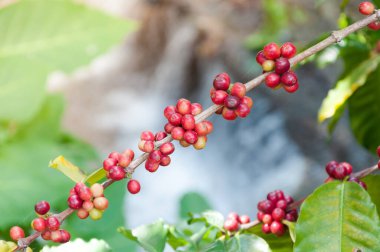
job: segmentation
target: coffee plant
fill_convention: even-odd
[[[380,35],[376,31],[380,30],[380,13],[372,2],[361,2],[357,9],[365,17],[355,22],[344,13],[340,18],[341,29],[297,54],[296,46],[290,42],[279,45],[273,42],[266,44],[256,57],[256,61],[262,68],[263,74],[245,84],[232,80],[228,73],[219,73],[210,84],[210,99],[213,104],[205,110],[201,104],[192,102],[184,98],[179,99],[175,105],[167,105],[162,114],[168,120],[160,132],[145,131],[141,133],[137,148],[144,153],[136,157],[132,148],[119,152],[112,152],[103,160],[102,167],[88,175],[61,155],[51,162],[50,166],[60,171],[76,183],[67,193],[66,209],[58,213],[51,202],[44,200],[37,202],[34,207],[36,217],[31,220],[32,233],[26,232],[19,225],[9,229],[9,236],[13,241],[0,240],[0,251],[31,251],[30,245],[38,238],[56,243],[68,243],[72,235],[61,225],[69,215],[76,214],[79,219],[100,220],[114,202],[109,200],[106,189],[119,181],[128,180],[127,189],[130,194],[138,194],[143,188],[133,174],[142,164],[150,174],[171,164],[171,156],[175,151],[174,140],[182,147],[192,147],[198,150],[204,149],[214,126],[207,118],[216,114],[228,121],[248,117],[255,102],[245,94],[264,82],[271,90],[283,89],[291,95],[303,86],[292,68],[310,57],[316,61],[321,60],[322,51],[328,47],[336,47],[344,60],[346,68],[340,79],[324,100],[319,113],[320,122],[330,118],[329,131],[333,130],[345,107],[349,108],[351,124],[357,140],[380,158],[380,135],[379,131],[380,89],[378,82],[380,75]],[[187,222],[173,225],[162,220],[130,230],[121,227],[117,230],[124,236],[140,245],[147,252],[161,252],[167,245],[177,251],[197,251],[208,252],[237,251],[278,252],[295,251],[299,252],[326,251],[380,251],[380,196],[379,192],[380,176],[372,174],[380,169],[380,161],[371,167],[354,172],[351,164],[343,161],[332,161],[326,164],[326,180],[308,197],[298,200],[276,188],[257,204],[257,208],[247,210],[248,215],[232,212],[227,216],[211,210],[198,214],[189,213]],[[34,108],[30,108],[23,117],[28,117]],[[343,10],[348,1],[342,1]]]

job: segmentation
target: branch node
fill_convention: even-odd
[[[341,35],[339,31],[332,31],[331,35],[335,40],[336,43],[338,43],[342,41],[343,40],[343,36]]]

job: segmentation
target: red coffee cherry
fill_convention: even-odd
[[[279,75],[275,73],[271,73],[267,75],[265,79],[266,85],[271,88],[273,88],[277,87],[280,83],[280,75]]]
[[[58,243],[62,243],[60,242],[64,239],[61,238],[63,238],[61,233],[60,230],[55,230],[57,231],[52,231],[50,237],[51,241]]]
[[[112,158],[108,158],[103,161],[103,166],[104,170],[109,171],[109,169],[113,166],[117,165],[118,161],[118,160]]]
[[[261,65],[268,59],[264,56],[264,52],[262,51],[260,51],[256,56],[256,62]]]
[[[230,109],[234,109],[237,108],[237,107],[240,103],[240,99],[238,97],[231,95],[230,95],[225,99],[224,104],[225,106]]]
[[[51,240],[51,231],[43,231],[41,235],[42,239],[47,240],[45,241]]]
[[[278,74],[282,74],[286,72],[290,69],[290,63],[288,59],[283,57],[279,57],[281,58],[276,59],[275,64],[275,72]]]
[[[271,224],[273,220],[272,216],[270,215],[272,214],[264,214],[262,220],[263,223],[267,224]]]
[[[250,97],[246,96],[244,96],[241,100],[241,104],[245,104],[251,109],[253,106],[253,101]]]
[[[222,90],[227,91],[229,87],[230,83],[230,78],[228,74],[226,73],[221,73],[216,76],[213,82],[213,85],[216,90]]]
[[[60,243],[68,243],[66,242],[70,241],[71,237],[70,233],[68,231],[64,230],[59,230],[61,234],[61,239]]]
[[[42,232],[47,228],[46,223],[44,218],[39,217],[39,218],[34,219],[32,222],[32,228],[38,232]]]
[[[108,203],[109,205],[108,199],[104,197],[99,197],[95,198],[93,202],[94,206],[96,209],[104,211],[105,210],[108,208]]]
[[[208,128],[208,124],[207,123],[203,121],[204,122],[201,122],[196,124],[194,129],[195,131],[198,135],[199,136],[204,136],[208,134],[209,134]]]
[[[156,133],[155,137],[155,141],[159,141],[167,137],[167,133],[162,131],[157,133]]]
[[[344,167],[346,172],[346,176],[351,174],[353,170],[353,169],[352,165],[346,162],[343,162],[339,164]]]
[[[190,130],[194,129],[195,125],[195,121],[194,116],[190,114],[187,114],[183,116],[181,122],[182,127],[186,130]]]
[[[161,160],[163,156],[161,152],[162,151],[156,150],[155,150],[151,152],[148,157],[152,162],[158,162],[158,164]]]
[[[60,225],[60,223],[59,221],[56,217],[52,216],[51,216],[46,219],[46,223],[47,229],[51,231],[55,231],[59,229]]]
[[[377,149],[377,154],[380,159],[380,146],[378,146]]]
[[[67,199],[68,205],[71,209],[80,209],[82,207],[83,201],[79,196],[79,195],[76,194],[74,195],[69,196],[68,201]]]
[[[340,164],[336,161],[329,161],[331,162],[327,163],[325,169],[327,173],[330,177],[333,177],[333,175],[335,168]]]
[[[261,222],[262,222],[263,216],[266,214],[264,212],[260,211],[257,213],[257,219]]]
[[[117,152],[111,152],[108,157],[109,158],[110,158],[114,159],[118,161],[119,157],[120,154]]]
[[[294,57],[296,53],[296,48],[292,43],[288,42],[287,42],[283,44],[281,48],[281,56],[285,58],[289,58],[287,59]]]
[[[270,60],[274,60],[280,57],[281,55],[281,51],[279,46],[275,43],[270,43],[265,46],[264,47],[263,52],[265,57]]]
[[[184,139],[187,143],[191,144],[195,144],[197,142],[198,138],[198,136],[196,132],[192,130],[189,130],[184,133]]]
[[[246,104],[240,103],[236,109],[235,111],[236,115],[240,117],[240,118],[244,118],[248,116],[250,112],[250,108]]]
[[[161,166],[168,166],[171,162],[171,158],[168,156],[163,156],[160,163]]]
[[[21,227],[17,226],[13,226],[10,230],[10,236],[12,240],[16,241],[20,239],[25,237],[25,235],[24,231]]]
[[[189,100],[182,98],[183,99],[179,99],[177,103],[176,108],[179,114],[180,113],[182,115],[191,114],[191,102]]]
[[[230,95],[235,96],[239,98],[243,98],[246,94],[246,86],[242,83],[236,82],[238,83],[233,84],[232,89],[231,87]]]
[[[228,218],[225,222],[224,225],[224,229],[225,229],[231,232],[236,231],[239,229],[239,224],[237,220],[232,218]]]
[[[169,142],[170,143],[165,143],[161,145],[159,149],[162,154],[162,155],[166,156],[171,154],[173,153],[175,149],[173,144]]]
[[[155,162],[153,162],[148,159],[145,163],[145,167],[147,171],[152,172],[152,173],[157,171],[159,167],[159,163]]]
[[[299,87],[298,81],[297,83],[292,86],[283,86],[286,92],[291,93],[293,93],[297,91]]]
[[[84,203],[83,201],[82,208],[88,212],[94,208],[94,205],[92,201],[85,201]]]
[[[335,169],[333,173],[333,178],[341,180],[345,178],[347,176],[346,172],[346,168],[340,164],[335,168]]]
[[[149,141],[154,141],[155,139],[155,138],[154,134],[150,131],[143,131],[140,136],[141,141],[142,140]]]
[[[245,224],[250,223],[250,217],[246,215],[243,215],[239,217],[239,221],[241,224]]]
[[[226,98],[227,98],[228,94],[226,91],[222,90],[217,90],[212,94],[211,95],[211,99],[214,104],[219,105],[223,105]]]
[[[89,216],[89,212],[84,209],[85,208],[80,208],[77,212],[77,216],[81,219],[85,219]]]
[[[167,106],[164,110],[164,115],[168,120],[172,114],[176,113],[176,107],[171,105],[172,106]]]
[[[277,221],[273,221],[271,225],[270,226],[271,232],[277,236],[279,236],[283,235],[285,231],[284,227],[282,223]]]
[[[284,199],[282,200],[280,200],[276,202],[276,208],[280,208],[284,210],[286,210],[288,204],[286,200]],[[290,196],[285,196],[285,198],[288,197]]]
[[[227,108],[228,107],[223,107],[222,114],[223,118],[227,120],[234,120],[238,117],[237,116],[234,110]]]
[[[227,217],[227,219],[234,219],[238,221],[239,221],[239,215],[235,212],[230,212]]]
[[[137,194],[140,190],[141,188],[140,183],[136,180],[132,179],[128,182],[127,187],[128,191],[132,194]]]
[[[83,187],[79,189],[78,195],[81,199],[81,200],[85,201],[87,200],[91,200],[92,196],[92,194],[90,188],[86,187]]]
[[[273,202],[269,200],[263,200],[258,203],[258,209],[263,212],[266,213],[270,213],[274,210],[275,206]]]
[[[179,126],[181,124],[182,116],[180,113],[173,113],[169,118],[168,120],[170,124],[174,125],[175,126]]]
[[[191,113],[194,117],[195,116],[201,113],[203,109],[201,104],[197,103],[192,103],[191,106]]]
[[[177,127],[169,123],[167,123],[166,125],[165,123],[164,129],[166,133],[170,134],[173,128]]]
[[[370,15],[374,12],[375,8],[375,7],[371,2],[365,1],[366,2],[361,2],[359,5],[358,9],[361,14],[366,15]]]
[[[281,77],[281,83],[285,85],[286,86],[291,86],[295,85],[298,81],[297,76],[296,77],[295,73],[291,72],[288,72],[284,73]]]
[[[107,175],[109,176],[107,177],[113,180],[117,181],[121,180],[125,178],[126,172],[122,167],[118,166],[113,166],[109,171]]]
[[[174,140],[182,140],[183,138],[183,134],[184,136],[185,130],[181,127],[176,127],[172,129],[171,134]]]
[[[285,217],[285,211],[283,209],[279,208],[275,208],[272,213],[272,217],[275,221],[279,221],[281,222]]]
[[[50,204],[46,201],[42,201],[38,202],[35,206],[35,212],[40,215],[44,215],[49,212],[50,208]]]
[[[367,27],[370,29],[375,31],[380,30],[380,23],[379,21],[375,21],[375,22],[370,23]]]
[[[271,227],[270,229],[271,225],[269,224],[263,224],[262,227],[262,232],[266,234],[272,233],[271,232]]]

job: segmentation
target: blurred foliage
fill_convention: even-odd
[[[203,212],[212,208],[207,200],[201,194],[194,192],[188,192],[181,197],[180,202],[180,217],[183,218],[187,218],[190,212],[195,213],[199,213]]]
[[[64,107],[63,97],[56,95],[47,95],[45,89],[47,77],[52,71],[60,70],[68,73],[100,56],[121,40],[136,26],[133,22],[119,19],[68,0],[22,0],[0,9],[0,32],[2,36],[0,44],[0,165],[2,172],[0,179],[0,195],[6,204],[0,204],[0,212],[7,217],[0,220],[0,236],[6,238],[10,226],[16,224],[30,230],[30,223],[34,216],[33,210],[34,204],[40,200],[50,201],[53,211],[60,211],[67,207],[66,199],[70,188],[74,183],[54,170],[48,168],[49,161],[60,155],[64,155],[88,175],[93,171],[93,167],[98,167],[100,163],[97,153],[91,146],[62,131],[60,126]],[[74,237],[78,235],[87,239],[94,237],[104,238],[112,247],[116,243],[121,246],[127,243],[118,239],[116,228],[123,219],[122,204],[125,190],[115,185],[111,190],[110,200],[115,203],[104,216],[105,225],[101,228],[96,228],[90,224],[85,226],[92,228],[80,233],[82,225],[77,218],[72,218],[65,224]]]
[[[103,240],[91,239],[90,241],[86,242],[81,239],[77,239],[61,245],[51,246],[53,247],[46,246],[40,251],[43,252],[55,252],[76,251],[82,251],[101,252],[107,252],[112,251],[108,244]]]

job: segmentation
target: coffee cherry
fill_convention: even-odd
[[[237,116],[234,110],[227,108],[228,107],[223,107],[222,114],[223,118],[227,120],[234,120],[238,117]]]
[[[296,84],[298,82],[297,77],[293,72],[288,72],[284,73],[281,77],[281,83],[285,85],[286,86],[292,86]]]
[[[163,154],[161,155],[166,156],[172,154],[174,152],[175,148],[173,144],[169,142],[170,143],[165,143],[160,146],[159,151]]]
[[[262,65],[267,59],[264,55],[263,51],[259,51],[257,55],[256,56],[256,62],[261,65]]]
[[[286,210],[288,202],[287,204],[287,201],[284,199],[277,201],[276,204],[276,208],[280,208],[281,209]]]
[[[197,134],[196,132],[192,130],[189,130],[184,133],[184,139],[187,143],[191,144],[195,144],[197,142],[198,138]]]
[[[265,79],[265,82],[268,87],[273,88],[277,87],[280,83],[280,75],[279,75],[275,73],[271,73],[267,75]]]
[[[68,206],[72,209],[80,209],[82,207],[83,201],[79,196],[80,195],[73,195],[69,196],[69,197],[67,201],[68,202]]]
[[[213,123],[209,121],[206,120],[202,122],[205,123],[207,125],[208,133],[208,134],[212,133],[213,129]]]
[[[60,225],[60,223],[58,219],[59,218],[53,217],[55,216],[51,216],[46,219],[46,225],[47,229],[51,231],[55,231],[59,229]]]
[[[89,216],[89,212],[84,209],[85,208],[80,208],[77,212],[77,216],[81,219],[85,219]]]
[[[267,200],[272,201],[274,203],[276,203],[279,199],[278,200],[277,195],[275,191],[268,193],[267,196]]]
[[[119,158],[118,165],[124,168],[128,167],[130,164],[132,160],[130,158],[123,155],[120,155]]]
[[[207,136],[198,136],[198,138],[197,142],[193,144],[193,146],[196,150],[200,150],[204,148],[205,148],[207,141]]]
[[[262,232],[266,234],[269,234],[271,231],[270,224],[263,224],[262,227]]]
[[[141,187],[139,182],[136,180],[131,179],[128,183],[127,186],[128,191],[132,194],[136,194],[140,191]]]
[[[283,209],[279,208],[275,208],[272,213],[272,216],[275,221],[279,221],[281,222],[285,217],[285,211]]]
[[[164,110],[164,114],[165,118],[169,119],[172,114],[176,113],[176,107],[171,105],[172,106],[167,106]]]
[[[160,163],[161,166],[168,166],[170,164],[171,160],[172,159],[168,156],[163,156]]]
[[[261,222],[262,222],[263,216],[266,214],[264,212],[260,211],[257,213],[257,219]]]
[[[285,231],[284,227],[282,223],[277,221],[273,221],[270,226],[270,229],[272,233],[278,236],[279,236],[283,235]]]
[[[91,200],[92,196],[92,194],[90,188],[86,187],[82,187],[78,193],[78,195],[82,201],[84,201]]]
[[[182,116],[180,113],[173,113],[169,118],[168,120],[171,124],[175,126],[179,126],[181,124]]]
[[[150,131],[143,131],[140,136],[141,141],[142,140],[149,141],[154,141],[155,139],[155,138],[154,134]]]
[[[273,219],[271,215],[272,214],[264,214],[262,220],[263,223],[268,224],[272,223]]]
[[[283,57],[279,57],[281,58],[276,59],[275,64],[275,72],[278,74],[282,74],[286,72],[290,69],[290,63],[288,59]]]
[[[335,169],[339,164],[338,162],[334,161],[329,161],[331,162],[327,163],[325,169],[328,175],[332,177],[334,176],[333,174]]]
[[[156,133],[155,137],[155,141],[159,141],[165,138],[166,136],[167,138],[167,133],[162,131],[161,131],[157,133]]]
[[[69,196],[76,195],[77,195],[77,194],[74,188],[72,188],[71,190],[70,188],[69,195]]]
[[[294,216],[293,214],[287,213],[285,216],[285,218],[287,221],[294,222],[297,220]]]
[[[148,153],[149,153],[154,150],[154,143],[153,141],[149,141],[141,140],[138,145],[138,148],[142,151]]]
[[[275,207],[274,203],[272,201],[268,200],[263,200],[258,203],[258,209],[263,212],[266,213],[271,213]]]
[[[374,12],[375,8],[375,7],[371,2],[365,1],[360,3],[358,8],[360,13],[364,15],[370,15]]]
[[[213,85],[216,90],[228,90],[230,83],[230,78],[228,74],[226,73],[221,73],[216,76],[213,82]]]
[[[165,123],[164,129],[166,133],[170,134],[173,128],[175,128],[175,126],[169,123],[167,123],[166,125]]]
[[[224,104],[227,108],[232,109],[238,108],[237,107],[240,103],[240,99],[238,97],[231,95],[229,95],[225,100]]]
[[[380,159],[380,146],[378,146],[377,149],[377,154]]]
[[[158,164],[161,160],[163,155],[162,154],[159,150],[155,150],[151,152],[148,157],[152,162],[158,162]]]
[[[265,46],[264,47],[263,52],[265,57],[270,60],[274,60],[280,57],[281,53],[280,47],[275,43],[270,43]]]
[[[112,166],[108,173],[108,178],[109,178],[113,180],[118,181],[124,179],[126,172],[122,167],[118,166]]]
[[[196,124],[194,129],[195,131],[198,135],[199,136],[204,136],[210,133],[208,131],[208,126],[206,122],[201,122]]]
[[[157,171],[159,167],[159,163],[148,160],[145,163],[145,167],[147,171],[152,172],[152,173]]]
[[[171,134],[173,139],[176,140],[182,140],[183,138],[183,134],[184,136],[185,130],[181,127],[176,127],[172,129]]]
[[[102,217],[103,213],[102,211],[95,208],[93,208],[89,213],[90,218],[95,221],[98,220],[100,220]]]
[[[185,148],[190,146],[191,144],[188,143],[184,140],[180,140],[180,142],[179,142],[182,147],[186,147]]]
[[[112,158],[108,158],[103,161],[103,166],[104,170],[109,171],[109,169],[113,166],[117,165],[118,161],[118,160]]]
[[[25,237],[25,235],[24,231],[21,227],[17,226],[13,226],[10,230],[10,236],[12,240],[16,241],[20,239]]]
[[[32,228],[38,232],[43,232],[46,228],[46,223],[44,218],[39,217],[39,218],[34,219],[32,222]]]
[[[275,62],[272,60],[267,60],[262,64],[262,68],[264,72],[269,72],[274,70],[275,68]]]
[[[183,99],[179,99],[177,103],[176,108],[179,114],[180,113],[182,115],[191,114],[191,102],[189,100],[185,99],[181,98]]]
[[[51,233],[50,237],[51,241],[52,241],[56,243],[60,243],[62,240],[62,235],[60,231],[61,230],[57,230],[52,232]]]
[[[242,118],[244,118],[248,116],[250,112],[250,108],[246,104],[240,103],[236,109],[235,111],[236,115]]]
[[[224,229],[230,231],[230,232],[237,231],[239,228],[239,224],[237,220],[232,218],[230,218],[226,220],[224,224]]]
[[[191,106],[191,113],[194,117],[195,116],[201,113],[203,109],[201,104],[197,103],[192,103]]]
[[[40,215],[44,215],[49,212],[50,208],[50,204],[46,201],[42,201],[38,202],[35,206],[35,212]]]
[[[187,114],[183,116],[181,122],[182,127],[186,130],[190,130],[194,129],[195,125],[195,121],[194,116],[190,114]]]
[[[380,22],[378,21],[376,21],[371,23],[368,25],[368,29],[369,28],[372,30],[376,30],[374,31],[380,30]]]
[[[102,185],[98,183],[93,184],[90,188],[91,192],[94,197],[99,197],[103,196],[104,192],[104,189]]]
[[[227,219],[236,219],[234,220],[239,221],[239,215],[235,212],[231,212],[227,215]]]
[[[285,58],[289,58],[288,59],[293,57],[294,55],[295,57],[296,52],[296,48],[292,43],[288,42],[287,42],[283,44],[281,48],[281,56]]]
[[[379,160],[377,165],[379,170],[380,168],[380,161]]]
[[[288,205],[289,204],[290,204],[294,202],[294,200],[291,196],[285,195],[284,199]]]
[[[343,162],[339,164],[345,168],[345,170],[346,176],[351,174],[353,170],[353,169],[352,165],[346,162]]]
[[[68,243],[66,242],[70,241],[71,237],[70,233],[68,231],[64,230],[60,230],[61,234],[61,239],[60,243]]]
[[[94,205],[92,201],[85,201],[84,203],[83,201],[82,208],[88,212],[95,207],[94,206]]]
[[[216,91],[211,95],[211,99],[214,104],[219,105],[223,105],[226,98],[227,98],[228,94],[226,91],[222,90],[218,90]]]
[[[114,160],[118,161],[119,157],[120,154],[117,152],[111,152],[108,157],[109,158],[116,159]]]
[[[251,98],[247,96],[244,96],[241,100],[241,104],[245,104],[251,109],[253,106],[253,102]]]
[[[45,241],[51,240],[51,231],[46,231],[42,232],[41,236],[43,240],[47,240]]]
[[[99,210],[106,210],[108,207],[108,203],[109,205],[108,199],[104,197],[98,197],[94,199],[93,203],[95,208]]]
[[[236,82],[238,83],[233,84],[232,89],[231,87],[230,95],[235,96],[239,98],[243,98],[246,94],[246,86],[242,83]]]
[[[349,177],[348,181],[351,182],[359,183],[360,179],[356,177]]]
[[[347,174],[346,175],[346,171],[345,167],[340,164],[335,168],[335,169],[333,173],[333,178],[342,180],[343,179],[345,178]]]
[[[363,188],[366,190],[367,190],[367,186],[365,182],[361,181],[360,180],[358,184]]]
[[[250,220],[249,216],[245,215],[243,215],[239,217],[239,222],[242,224],[246,224],[250,222]]]

